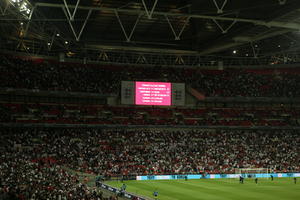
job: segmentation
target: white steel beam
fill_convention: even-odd
[[[190,19],[190,17],[187,18],[183,26],[178,34],[176,32],[171,22],[170,21],[168,16],[166,15],[165,17],[171,29],[173,34],[174,34],[175,38],[175,40],[180,40],[180,38],[189,21]]]
[[[259,49],[255,49],[255,46],[254,48],[252,41],[250,44],[252,49],[254,58],[257,58],[259,53]]]
[[[129,35],[128,34],[124,27],[124,26],[121,20],[119,15],[118,10],[115,10],[115,14],[122,30],[126,38],[126,41],[129,42],[130,42],[134,32],[139,21],[142,15],[140,14],[136,20],[134,25]]]
[[[146,13],[148,17],[148,19],[152,19],[152,16],[158,2],[158,0],[155,0],[155,1],[152,7],[151,12],[147,7],[145,1],[146,0],[142,0],[142,3],[144,7]]]
[[[221,7],[219,6],[216,0],[213,0],[214,3],[217,9],[217,13],[220,14],[222,14],[225,7],[227,3],[227,0],[224,0],[224,1]]]
[[[77,41],[79,41],[84,30],[89,19],[92,12],[92,10],[89,10],[88,14],[85,20],[83,25],[82,25],[81,29],[77,38]]]
[[[180,65],[185,64],[185,63],[182,57],[180,56],[182,55],[180,55],[176,56],[176,58],[174,64],[176,64]]]
[[[223,28],[217,20],[213,19],[213,20],[218,27],[219,27],[223,34],[227,33],[233,26],[236,22],[237,21],[233,21],[226,29]]]
[[[68,22],[73,33],[76,39],[76,41],[79,41],[88,21],[92,12],[92,10],[89,10],[89,11],[82,26],[78,35],[77,34],[75,30],[71,21],[72,20],[68,18],[68,16],[67,12],[65,8],[62,8],[68,20]]]
[[[100,60],[105,61],[109,61],[109,58],[107,54],[104,50],[102,50],[99,55],[97,61]]]
[[[136,65],[137,64],[143,63],[142,64],[148,63],[144,55],[142,54],[140,55],[139,55],[136,61]]]
[[[50,45],[47,44],[47,47],[49,51],[50,51],[54,42],[54,40],[56,35],[56,31],[55,31],[52,36],[51,39]]]
[[[6,0],[5,2],[5,6],[4,10],[1,6],[0,8],[1,14],[4,16],[5,15],[7,10],[10,5]]]
[[[197,51],[183,50],[170,49],[152,48],[141,47],[125,46],[120,46],[102,45],[96,45],[91,43],[86,45],[86,48],[91,49],[103,49],[113,51],[130,51],[143,52],[143,54],[150,53],[148,52],[157,53],[162,53],[179,54],[183,55],[188,54],[195,54],[199,53]]]
[[[73,21],[79,5],[80,1],[81,0],[77,0],[76,7],[75,5],[74,10],[72,14],[71,13],[68,5],[66,1],[67,0],[63,0],[64,4],[70,20]]]

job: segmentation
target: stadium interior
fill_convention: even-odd
[[[0,194],[0,200],[71,200],[75,199],[94,200],[115,200],[119,199],[148,200],[194,200],[276,199],[293,200],[300,196],[297,180],[300,173],[300,0],[83,0],[0,0]]]

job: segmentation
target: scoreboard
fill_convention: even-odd
[[[135,104],[138,105],[163,105],[170,106],[171,104],[171,83],[155,82],[135,82]]]
[[[144,105],[167,106],[176,105],[183,106],[185,103],[185,84],[181,83],[159,82],[144,82],[136,81],[138,82],[128,81],[122,81],[121,94],[121,103],[129,105]]]

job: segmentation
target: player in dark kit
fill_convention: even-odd
[[[154,198],[157,199],[158,197],[158,191],[156,189],[153,193]]]
[[[186,174],[185,179],[186,182],[188,180],[188,176]]]
[[[255,178],[255,182],[257,185],[258,181],[258,178]]]
[[[274,179],[273,175],[270,175],[271,179],[272,182]]]
[[[294,178],[294,184],[298,183],[297,182],[297,178],[295,176]]]
[[[239,184],[243,184],[244,182],[244,177],[240,176],[239,182],[241,183]]]

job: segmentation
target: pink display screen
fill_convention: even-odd
[[[138,105],[166,105],[170,106],[171,104],[171,83],[159,82],[136,82],[135,85],[135,104]]]

